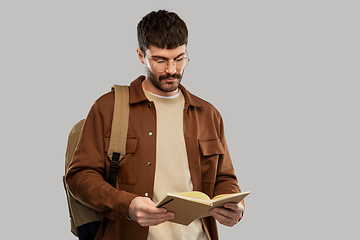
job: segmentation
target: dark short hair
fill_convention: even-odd
[[[188,40],[188,30],[185,23],[177,14],[173,12],[169,12],[165,10],[160,10],[156,12],[153,11],[142,18],[137,27],[137,32],[139,47],[143,52],[151,46],[155,46],[160,48],[173,49],[182,45],[187,44]]]

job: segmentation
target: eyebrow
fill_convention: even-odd
[[[169,59],[162,56],[154,55],[155,56],[151,56],[151,58],[157,58],[165,60],[169,60]],[[173,59],[175,59],[179,58],[181,56],[186,54],[186,52],[180,54]]]

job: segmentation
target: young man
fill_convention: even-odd
[[[244,210],[243,203],[225,204],[224,208],[213,209],[211,217],[196,220],[188,226],[167,222],[174,217],[174,213],[167,212],[165,208],[158,208],[154,206],[167,192],[201,191],[212,197],[220,194],[240,192],[224,136],[223,122],[220,113],[209,103],[189,93],[180,83],[189,60],[186,49],[187,45],[188,33],[186,25],[176,14],[162,10],[149,13],[138,24],[138,36],[139,46],[137,53],[140,61],[145,66],[146,74],[133,81],[130,86],[130,110],[126,156],[120,161],[116,190],[106,182],[109,170],[109,161],[106,154],[110,137],[114,98],[114,92],[106,93],[96,101],[88,114],[78,146],[67,174],[67,182],[73,195],[105,216],[95,239],[154,239],[158,240],[187,239],[199,240],[218,239],[216,221],[227,226],[234,226],[241,218]]]

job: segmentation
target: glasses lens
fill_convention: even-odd
[[[171,63],[168,61],[162,60],[156,61],[153,65],[155,71],[162,72],[166,71],[167,67],[168,69],[169,64],[174,64],[174,67],[178,70],[182,70],[187,67],[188,63],[189,63],[189,59],[186,57],[181,57],[183,58],[176,59],[172,62]]]
[[[186,66],[187,68],[188,62],[189,62],[187,57],[183,57],[174,61],[176,64],[177,69],[181,69],[181,70],[185,68]]]
[[[155,71],[162,72],[163,72],[167,69],[168,63],[168,61],[167,61],[159,60],[161,61],[156,61],[153,66]]]

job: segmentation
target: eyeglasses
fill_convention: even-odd
[[[153,67],[154,70],[161,73],[161,72],[165,72],[167,70],[170,63],[174,64],[174,68],[178,70],[182,70],[186,68],[188,66],[190,59],[187,54],[185,55],[183,55],[177,58],[173,59],[173,60],[171,63],[170,61],[166,59],[156,60],[151,59],[151,55],[150,57],[146,56],[149,60],[149,62]]]

